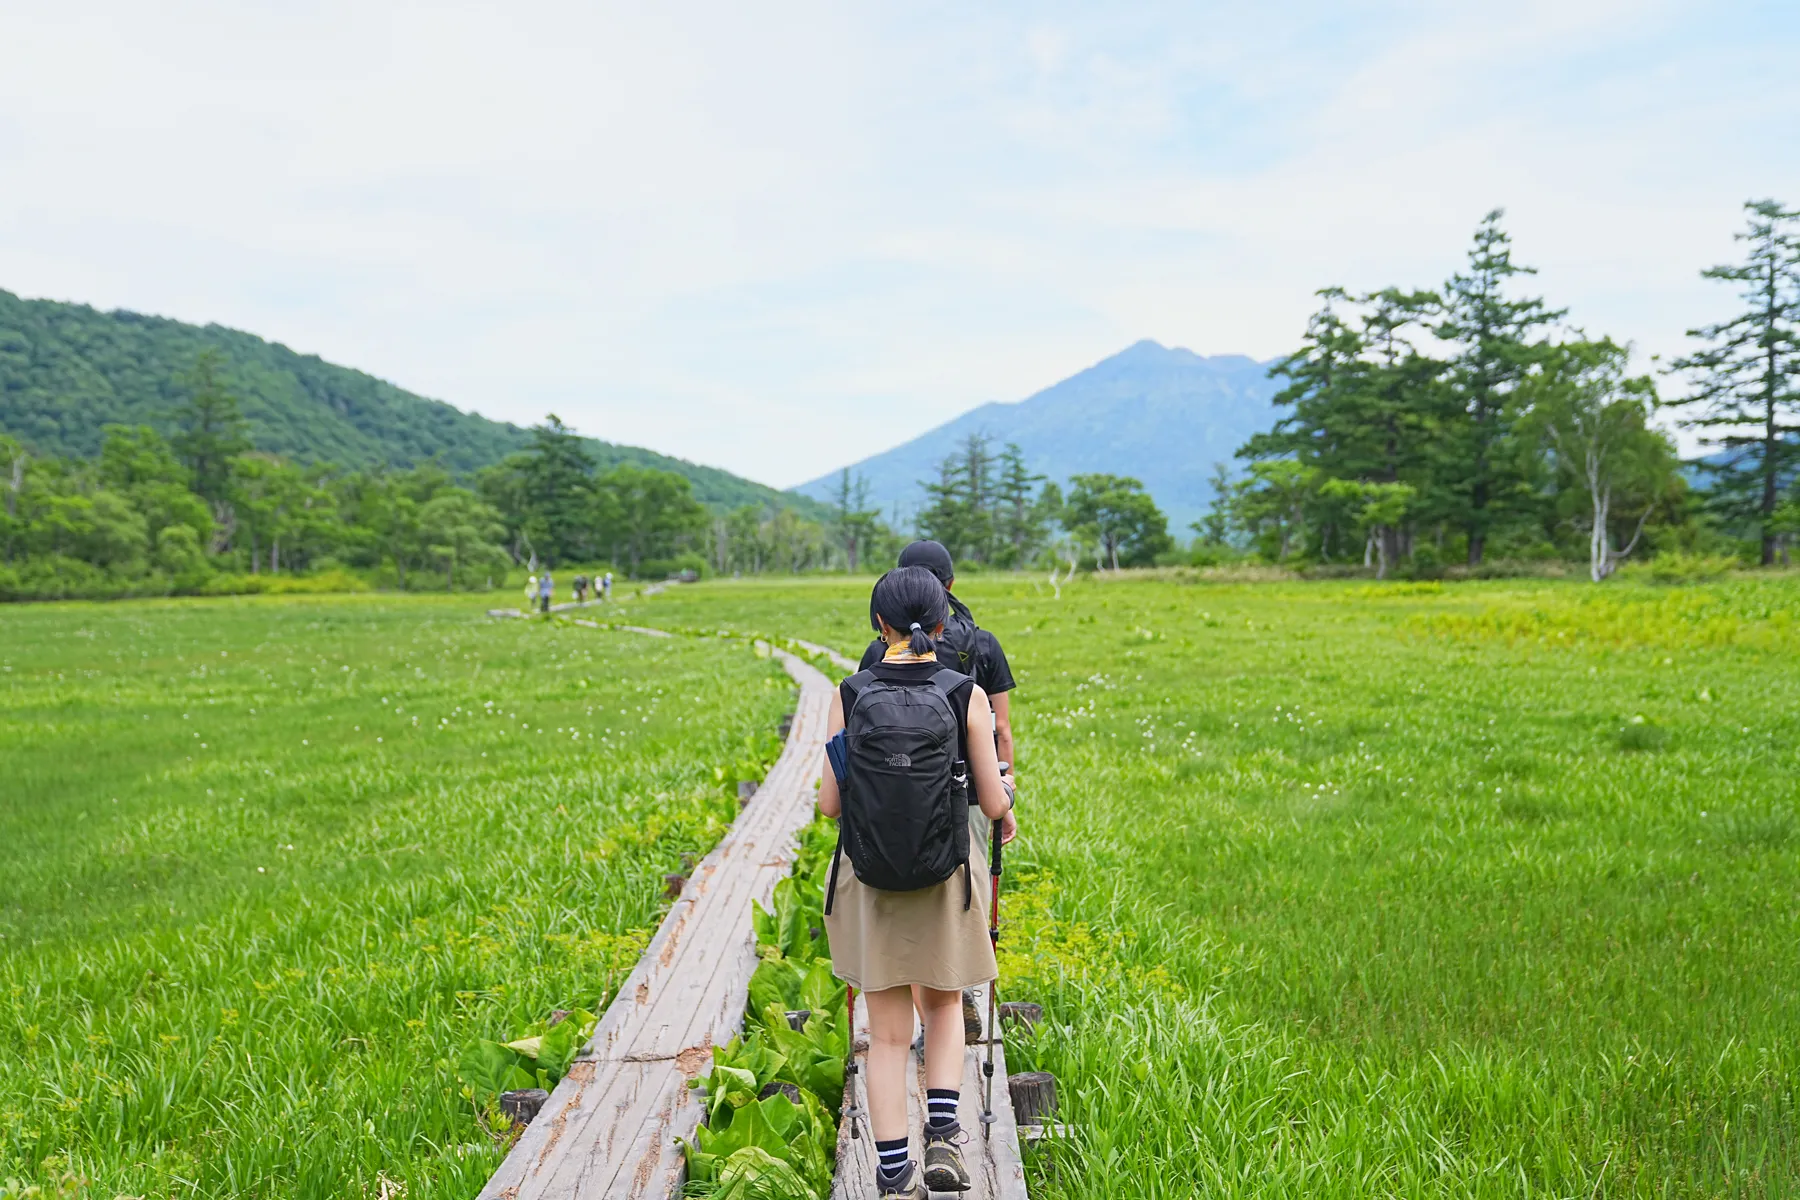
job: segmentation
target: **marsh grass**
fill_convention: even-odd
[[[1667,745],[1669,737],[1667,730],[1637,715],[1618,729],[1616,739],[1620,750],[1636,752],[1661,750]]]
[[[0,1177],[96,1196],[313,1197],[471,1197],[502,1156],[480,1127],[453,1064],[472,1039],[506,1038],[555,1007],[600,1009],[635,960],[665,905],[661,875],[710,846],[735,813],[733,771],[756,770],[776,754],[775,720],[792,702],[787,678],[739,646],[644,638],[535,622],[491,623],[467,600],[357,596],[0,608]]]
[[[1033,581],[986,576],[958,586],[981,622],[1001,635],[1016,673],[1023,837],[1010,860],[1001,994],[1044,1001],[1050,1018],[1011,1060],[1056,1073],[1071,1135],[1030,1155],[1033,1197],[1783,1197],[1800,1194],[1800,857],[1794,781],[1800,766],[1800,580],[1737,577],[1694,588],[1517,581],[1435,587],[1210,583],[1181,578],[1074,582],[1058,600]],[[632,619],[789,632],[854,653],[866,642],[867,580],[703,585],[655,596]]]

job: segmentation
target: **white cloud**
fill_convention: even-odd
[[[1522,260],[1542,268],[1537,284],[1579,322],[1667,354],[1730,301],[1697,270],[1730,255],[1741,200],[1770,193],[1800,201],[1794,18],[1767,6],[1532,1],[1503,9],[1396,3],[1107,10],[1071,5],[957,7],[504,4],[287,6],[68,4],[7,18],[0,35],[0,288],[236,325],[496,417],[531,422],[552,409],[582,429],[792,484],[991,398],[1016,398],[1140,337],[1266,357],[1292,346],[1319,285],[1433,284],[1454,266],[1480,214],[1503,203]]]

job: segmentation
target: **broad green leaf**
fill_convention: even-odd
[[[757,1106],[769,1128],[785,1143],[796,1131],[804,1127],[801,1105],[796,1105],[785,1093],[777,1092],[758,1101]]]
[[[833,976],[829,958],[818,958],[810,964],[801,982],[798,992],[798,1007],[809,1009],[816,1015],[832,1020],[834,1014],[842,1014],[846,997],[846,987]]]
[[[502,1092],[535,1086],[534,1076],[526,1069],[533,1064],[531,1060],[506,1047],[492,1041],[480,1040],[466,1047],[459,1058],[457,1068],[459,1076],[470,1086],[479,1102]]]
[[[539,1066],[558,1080],[564,1075],[586,1041],[586,1036],[582,1026],[571,1014],[537,1039],[538,1045],[536,1055]]]
[[[802,977],[801,970],[791,961],[784,959],[764,959],[753,974],[749,987],[748,1006],[750,1011],[759,1012],[774,1003],[785,1010],[799,1007]]]

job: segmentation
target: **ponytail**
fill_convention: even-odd
[[[933,632],[943,625],[949,610],[948,593],[932,572],[922,567],[901,567],[884,574],[876,583],[871,595],[871,612],[876,628],[882,620],[893,630],[909,630],[908,648],[918,656],[934,650]]]

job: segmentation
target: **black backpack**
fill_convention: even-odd
[[[849,701],[845,718],[847,773],[839,822],[839,848],[847,852],[857,879],[870,887],[888,891],[917,891],[949,879],[960,867],[965,873],[965,909],[973,898],[969,870],[968,783],[966,765],[958,756],[961,726],[949,697],[968,677],[942,668],[918,683],[890,683],[865,670],[852,676],[843,685]],[[839,857],[834,855],[824,909],[829,914],[835,893]]]
[[[934,641],[939,664],[971,677],[975,675],[977,643],[977,628],[973,621],[952,609],[947,615],[940,636]]]

